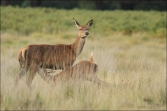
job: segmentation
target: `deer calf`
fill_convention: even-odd
[[[58,82],[62,80],[66,80],[65,81],[69,79],[83,79],[91,81],[96,83],[105,85],[109,85],[109,84],[104,82],[99,79],[98,78],[97,76],[98,66],[95,62],[94,64],[93,58],[93,54],[92,54],[89,61],[85,60],[82,61],[78,63],[71,68],[67,70],[65,70],[54,76],[51,76],[46,73],[45,73],[44,69],[39,69],[38,74],[48,83],[52,85],[56,84],[56,82]]]
[[[35,45],[31,45],[27,46],[19,51],[18,55],[18,59],[20,64],[20,70],[19,74],[16,79],[15,85],[17,85],[19,80],[24,76],[27,71],[29,71],[29,76],[27,80],[27,85],[30,86],[35,75],[39,67],[40,68],[47,69],[45,68],[54,69],[59,69],[66,70],[70,68],[73,64],[76,59],[76,58],[81,52],[84,46],[86,38],[87,37],[89,33],[88,31],[89,27],[93,24],[93,20],[90,20],[85,26],[81,26],[73,17],[74,21],[74,22],[78,30],[78,36],[76,40],[73,44],[66,45],[66,44],[49,45],[43,44]]]

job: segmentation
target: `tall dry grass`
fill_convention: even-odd
[[[1,110],[66,110],[68,109],[73,110],[79,109],[77,110],[108,110],[131,109],[147,109],[166,110],[166,43],[164,38],[153,38],[148,35],[143,33],[139,33],[130,35],[123,35],[118,33],[104,37],[100,35],[96,34],[90,34],[91,37],[88,36],[86,43],[82,52],[80,56],[76,60],[75,64],[82,60],[88,60],[91,52],[93,52],[95,61],[99,66],[99,71],[97,75],[100,79],[111,84],[111,87],[106,87],[87,81],[69,81],[58,83],[54,88],[49,85],[37,74],[32,84],[30,90],[26,85],[26,76],[20,81],[18,86],[14,88],[14,82],[17,75],[19,71],[19,64],[17,60],[17,53],[19,49],[26,45],[34,43],[51,43],[49,44],[58,43],[72,43],[75,39],[76,33],[70,32],[74,37],[68,39],[59,37],[64,35],[58,35],[56,39],[54,35],[45,35],[45,37],[38,37],[42,35],[37,36],[33,34],[25,37],[20,35],[15,34],[3,33],[1,35],[2,44],[1,51]]]

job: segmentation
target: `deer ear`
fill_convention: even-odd
[[[78,29],[78,26],[80,26],[80,24],[73,18],[75,24]]]
[[[87,28],[88,28],[93,24],[93,20],[91,20],[86,24]]]
[[[94,63],[93,54],[93,52],[92,52],[90,57],[90,61]]]

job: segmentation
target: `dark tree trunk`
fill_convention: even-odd
[[[30,0],[31,5],[32,7],[36,7],[41,6],[41,0]]]
[[[101,10],[103,7],[103,2],[101,1],[95,1],[96,8],[97,10]]]
[[[8,5],[8,1],[6,0],[1,0],[1,5],[3,6],[7,6]]]
[[[37,6],[41,6],[41,0],[37,0]]]

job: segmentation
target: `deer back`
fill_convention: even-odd
[[[29,45],[26,51],[25,52],[25,58],[27,61],[28,66],[32,64],[36,64],[42,66],[40,67],[49,68],[62,69],[66,66],[68,65],[72,65],[76,58],[76,56],[73,50],[70,45],[59,44],[57,45]]]
[[[94,75],[95,77],[98,70],[98,65],[89,61],[85,61],[87,60],[83,61],[82,61],[78,63],[71,68],[67,70],[65,70],[56,75],[55,74],[55,78],[63,79],[76,78],[90,78],[91,76],[93,77]]]

